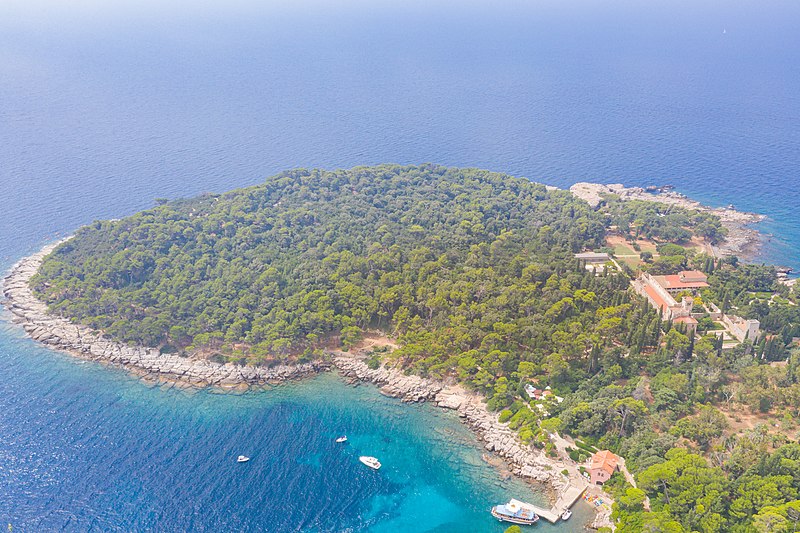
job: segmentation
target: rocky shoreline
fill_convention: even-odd
[[[231,389],[239,389],[251,386],[261,386],[312,375],[327,369],[330,365],[320,362],[291,365],[280,365],[269,368],[217,363],[201,359],[183,357],[171,354],[161,354],[158,349],[127,345],[106,338],[99,332],[85,326],[72,323],[67,319],[48,314],[46,305],[37,299],[28,285],[28,281],[37,271],[44,257],[52,251],[59,243],[48,246],[15,264],[3,280],[4,307],[12,314],[11,321],[20,325],[31,338],[54,349],[85,359],[123,368],[149,381],[160,383],[173,383],[179,386],[212,386]]]
[[[498,421],[496,414],[487,411],[479,396],[469,392],[459,385],[450,385],[412,375],[408,376],[395,369],[382,367],[374,370],[370,369],[361,358],[348,354],[338,353],[334,355],[334,364],[341,374],[355,381],[372,383],[378,386],[383,394],[409,402],[430,401],[443,408],[455,410],[464,423],[476,433],[487,451],[493,452],[505,460],[513,474],[545,484],[556,492],[560,492],[569,484],[568,479],[563,476],[554,461],[545,457],[543,453],[521,443],[514,431]]]
[[[3,304],[10,313],[12,322],[20,325],[31,338],[49,347],[80,358],[122,368],[151,382],[166,383],[181,387],[217,387],[230,390],[239,390],[303,378],[334,368],[353,382],[368,382],[377,385],[383,394],[409,402],[432,402],[442,408],[455,410],[464,423],[478,436],[487,451],[492,452],[503,460],[514,475],[547,487],[554,497],[572,486],[586,487],[587,483],[578,471],[577,465],[546,457],[544,453],[522,443],[515,432],[499,421],[497,415],[487,410],[481,397],[456,384],[449,384],[403,373],[399,369],[382,367],[372,370],[366,364],[364,354],[329,351],[330,361],[278,366],[270,368],[222,364],[200,359],[160,353],[158,349],[127,345],[105,338],[102,333],[64,318],[48,314],[46,305],[35,297],[28,284],[43,260],[59,243],[55,243],[18,262],[3,279]],[[597,515],[591,527],[611,526],[607,513]]]
[[[736,255],[743,259],[753,257],[758,251],[763,241],[763,234],[750,226],[766,219],[764,215],[739,211],[729,208],[714,208],[706,206],[680,193],[672,191],[665,191],[658,194],[649,193],[645,189],[638,187],[626,187],[621,184],[613,184],[577,183],[570,187],[570,191],[577,197],[582,199],[594,207],[598,207],[604,194],[614,194],[625,200],[633,200],[648,201],[681,207],[686,209],[710,213],[719,217],[722,225],[728,229],[728,234],[725,241],[718,246],[713,247],[716,256],[725,256]]]
[[[488,411],[480,395],[468,391],[458,384],[449,384],[412,375],[406,375],[397,369],[382,367],[371,369],[366,365],[364,358],[357,355],[335,351],[332,362],[342,375],[350,378],[353,383],[370,382],[378,386],[383,394],[400,399],[405,402],[432,402],[442,408],[455,410],[461,419],[477,436],[488,452],[493,452],[513,474],[525,480],[542,485],[548,489],[551,502],[559,500],[560,496],[573,486],[600,495],[601,489],[591,486],[581,474],[577,464],[547,457],[542,451],[523,444],[515,431],[499,421],[497,414]],[[588,527],[595,530],[604,527],[615,528],[610,518],[610,505],[614,501],[604,492],[602,497],[610,504],[606,507],[595,508],[595,517]]]

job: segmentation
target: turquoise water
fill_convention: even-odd
[[[761,227],[773,235],[760,259],[797,266],[800,249],[800,69],[800,5],[795,1],[708,0],[491,2],[309,3],[239,1],[208,3],[9,0],[0,3],[0,270],[57,237],[97,218],[116,218],[152,205],[156,197],[175,198],[251,185],[280,170],[301,166],[332,168],[387,162],[478,166],[564,187],[586,180],[642,185],[668,183],[707,202],[763,212],[771,219]],[[238,396],[153,389],[120,372],[51,353],[24,339],[17,328],[1,327],[0,340],[0,516],[21,531],[63,530],[500,531],[485,512],[492,503],[527,492],[483,463],[469,433],[449,414],[424,406],[403,406],[368,387],[351,389],[329,376],[276,390]],[[355,462],[358,453],[374,453],[387,465],[376,474]],[[333,447],[331,439],[345,430],[353,441],[346,447]],[[242,452],[254,458],[242,468],[230,460]],[[584,509],[562,531],[577,528]]]
[[[185,391],[148,386],[120,371],[81,361],[38,347],[7,326],[0,337],[0,432],[3,436],[0,457],[0,519],[12,523],[18,531],[154,531],[503,531],[487,513],[491,504],[516,496],[543,503],[542,497],[517,480],[505,479],[482,459],[477,441],[453,413],[426,405],[407,405],[379,394],[373,386],[350,387],[333,373],[260,392],[222,394],[211,391]],[[358,463],[358,455],[375,455],[384,463],[378,472]],[[577,525],[591,513],[581,504],[572,523]],[[238,465],[234,460],[240,453],[252,457],[250,462]],[[346,432],[348,444],[336,444],[333,439]]]

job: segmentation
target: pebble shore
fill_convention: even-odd
[[[455,410],[464,423],[476,433],[487,451],[493,452],[505,460],[514,474],[546,484],[559,493],[567,484],[567,480],[561,473],[554,461],[545,457],[543,453],[522,443],[514,431],[499,422],[496,413],[490,413],[483,404],[479,396],[469,392],[457,385],[446,385],[440,381],[431,380],[412,375],[407,375],[395,369],[382,367],[374,370],[368,368],[363,360],[355,356],[343,354],[336,354],[333,359],[334,365],[345,376],[361,382],[370,382],[380,387],[381,392],[389,396],[396,397],[406,402],[432,402],[440,407]]]
[[[477,436],[486,450],[501,458],[512,474],[528,481],[543,485],[548,488],[552,503],[570,487],[589,488],[589,484],[579,471],[577,464],[546,456],[543,451],[522,443],[515,431],[499,421],[497,413],[488,411],[480,395],[468,391],[462,386],[405,374],[398,369],[389,367],[369,368],[363,356],[336,351],[333,355],[333,363],[340,373],[355,382],[369,382],[378,386],[383,394],[400,399],[405,402],[431,402],[442,408],[455,410],[461,419]],[[595,517],[588,527],[595,530],[604,527],[615,529],[606,508],[597,508]],[[614,501],[604,493],[603,497],[609,504]]]

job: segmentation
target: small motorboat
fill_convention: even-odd
[[[243,455],[239,455],[237,459],[237,463],[242,463],[247,462],[251,459],[248,457]]]
[[[569,520],[569,519],[572,515],[572,511],[568,509],[562,513],[561,518],[564,521]]]
[[[381,463],[379,462],[377,458],[368,456],[360,456],[359,458],[360,462],[373,469],[377,470],[381,467]]]
[[[346,434],[335,439],[335,442],[338,443],[342,443],[347,442],[347,439]]]

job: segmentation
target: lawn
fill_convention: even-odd
[[[614,247],[614,255],[620,257],[618,256],[633,255],[639,255],[637,252],[628,246],[623,244],[616,244]]]

